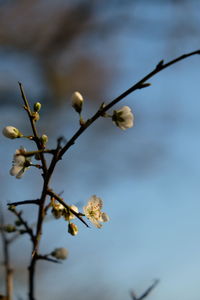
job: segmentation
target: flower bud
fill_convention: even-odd
[[[23,223],[19,220],[16,220],[15,223],[16,226],[21,226],[22,224]]]
[[[42,144],[45,145],[48,141],[48,136],[44,134],[43,134],[40,139],[41,139]]]
[[[12,139],[23,137],[23,134],[16,128],[12,126],[8,126],[4,127],[4,128],[2,132],[5,137]]]
[[[69,209],[65,209],[64,212],[64,216],[66,221],[69,221],[75,218],[76,217]],[[78,208],[74,205],[70,206],[71,210],[72,208],[77,214],[78,212]]]
[[[16,227],[15,226],[11,224],[8,224],[4,226],[4,230],[9,233],[15,232],[16,231]]]
[[[72,235],[74,236],[78,234],[78,229],[77,225],[73,223],[69,223],[68,226],[68,232]]]
[[[40,116],[38,112],[33,112],[32,115],[32,117],[35,122],[39,120],[40,118]]]
[[[68,255],[68,250],[64,248],[57,248],[53,251],[52,251],[51,255],[57,259],[61,259],[62,260],[67,259]]]
[[[77,112],[80,114],[82,110],[83,100],[84,102],[83,96],[77,91],[73,93],[71,98],[72,102],[72,106],[76,111]]]
[[[35,112],[39,112],[41,108],[41,103],[40,102],[36,102],[34,105],[34,110]]]

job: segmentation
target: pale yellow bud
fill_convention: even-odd
[[[71,98],[72,102],[72,107],[80,114],[82,110],[83,100],[84,102],[83,96],[77,91],[73,93]]]
[[[12,126],[7,126],[3,128],[2,132],[5,137],[12,139],[19,138],[23,136],[23,134],[16,128]]]
[[[78,234],[78,229],[77,225],[73,223],[69,223],[68,226],[68,232],[72,235],[74,236]]]

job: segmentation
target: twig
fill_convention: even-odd
[[[30,122],[32,129],[34,137],[34,139],[36,143],[38,150],[43,150],[43,148],[40,141],[39,136],[37,132],[37,131],[34,120],[33,119],[32,113],[27,99],[23,88],[22,83],[19,82],[19,85],[23,101],[24,101],[24,107],[27,112],[27,113],[29,117]],[[47,168],[46,161],[44,157],[43,152],[41,152],[40,155],[41,160],[43,168],[44,174],[46,174],[47,170]]]
[[[142,300],[148,296],[156,286],[159,282],[159,280],[155,280],[153,284],[148,288],[147,289],[140,297],[137,297],[134,291],[132,291],[130,292],[132,299],[133,300]]]
[[[86,121],[85,125],[80,127],[77,131],[61,150],[59,155],[59,159],[61,159],[64,154],[75,142],[80,135],[92,124],[107,111],[116,104],[123,99],[136,90],[142,88],[145,82],[151,78],[158,73],[172,65],[182,60],[194,55],[200,54],[200,50],[198,50],[179,56],[178,58],[174,59],[169,62],[165,64],[163,60],[159,62],[155,68],[154,69],[135,84],[116,98],[113,100],[108,104],[103,107],[101,106],[99,110],[95,113],[93,117],[87,121]]]
[[[37,255],[37,259],[40,260],[38,259],[42,260],[51,261],[49,262],[61,264],[61,261],[60,261],[56,259],[51,258],[47,255]]]
[[[11,210],[10,210],[19,220],[24,227],[25,229],[24,233],[27,233],[30,237],[30,238],[33,243],[35,239],[32,228],[29,226],[27,222],[23,219],[22,215],[22,211],[18,212],[13,206]]]
[[[30,204],[34,204],[39,205],[40,203],[40,199],[35,199],[33,200],[27,200],[16,202],[8,203],[8,206],[16,206]]]

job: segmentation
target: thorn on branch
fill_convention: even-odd
[[[161,69],[162,68],[164,64],[164,60],[162,60],[157,64],[156,69]]]
[[[141,83],[138,88],[139,89],[141,89],[151,86],[151,83]]]

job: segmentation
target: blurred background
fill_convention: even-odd
[[[104,200],[104,210],[111,217],[101,230],[92,227],[88,229],[78,221],[79,233],[76,237],[68,236],[66,222],[49,219],[44,228],[41,252],[48,253],[57,247],[66,247],[69,251],[69,258],[61,266],[44,262],[38,263],[36,284],[38,299],[83,299],[116,299],[130,299],[130,290],[134,290],[139,296],[157,277],[161,282],[148,298],[156,300],[181,299],[199,299],[200,289],[199,281],[200,275],[200,200],[200,162],[199,155],[200,103],[199,98],[200,58],[196,55],[156,75],[151,81],[152,87],[137,91],[114,108],[129,105],[135,114],[135,127],[124,132],[114,126],[110,120],[100,119],[83,134],[58,166],[52,180],[52,187],[70,204],[76,204],[81,209],[91,195],[95,194]],[[0,1],[0,128],[9,125],[17,127],[24,133],[31,134],[28,118],[23,110],[18,81],[23,83],[27,96],[31,104],[37,101],[42,102],[41,119],[38,123],[39,132],[49,135],[49,148],[54,147],[59,136],[69,139],[78,127],[78,117],[71,107],[70,98],[73,91],[79,90],[85,98],[83,117],[90,117],[103,101],[107,103],[152,70],[161,59],[167,61],[180,55],[200,48],[200,2],[196,0],[134,0],[77,0],[69,1],[59,0],[11,1]],[[36,198],[40,195],[42,181],[37,170],[29,170],[21,180],[17,180],[9,175],[13,154],[22,145],[31,151],[33,144],[23,140],[11,140],[1,137],[0,159],[1,201],[5,218],[8,223],[12,222],[12,216],[6,209],[6,203],[10,202]],[[30,257],[30,242],[26,236],[15,241],[12,248],[12,263],[15,270],[15,299],[27,299],[27,267]],[[29,223],[35,223],[35,208],[23,207]],[[3,292],[3,267],[0,271],[0,287]]]

